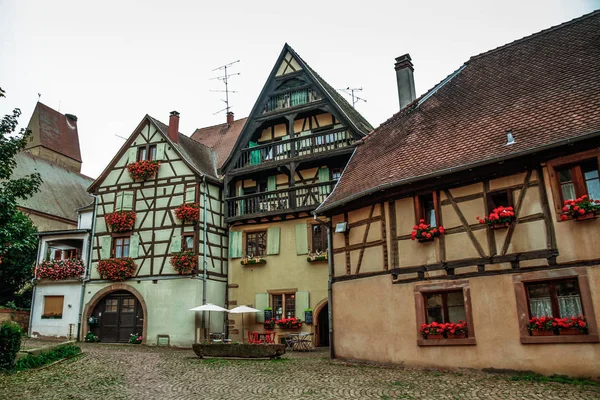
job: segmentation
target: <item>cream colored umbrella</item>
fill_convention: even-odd
[[[230,312],[227,309],[211,303],[209,303],[193,308],[190,309],[190,311],[208,311],[209,318],[208,319],[208,329],[210,335],[210,316],[212,311],[223,312]]]
[[[254,313],[262,311],[260,310],[243,305],[242,305],[227,311],[230,313],[235,314],[239,313],[242,314],[242,344],[244,341],[244,313]]]

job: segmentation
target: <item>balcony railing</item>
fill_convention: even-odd
[[[264,192],[235,197],[227,199],[227,205],[228,209],[227,218],[233,218],[242,216],[268,213],[273,214],[283,213],[300,208],[306,209],[315,208],[328,196],[337,181],[333,180],[316,184],[297,186],[280,190]]]
[[[277,141],[264,144],[249,148],[243,149],[235,168],[242,168],[250,166],[255,166],[279,160],[283,160],[298,156],[307,156],[330,151],[350,146],[352,142],[352,138],[349,132],[344,128],[341,128],[333,130],[305,135],[301,135],[295,138]]]
[[[263,113],[266,113],[284,109],[320,100],[321,98],[317,92],[309,88],[302,89],[293,91],[276,95],[270,97],[264,107]]]

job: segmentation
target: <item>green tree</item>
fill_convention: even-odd
[[[40,175],[36,173],[17,179],[11,179],[12,173],[16,165],[15,155],[24,149],[31,131],[22,128],[17,134],[18,117],[22,114],[19,108],[15,108],[12,113],[5,116],[0,123],[0,304],[19,298],[15,293],[20,290],[33,275],[33,265],[35,261],[37,245],[37,239],[34,235],[37,230],[30,219],[17,209],[17,199],[27,199],[37,192],[42,181]],[[0,88],[0,98],[5,97],[5,91]]]

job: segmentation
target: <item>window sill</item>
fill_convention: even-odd
[[[416,343],[420,346],[451,346],[476,345],[476,338],[465,338],[463,339],[418,339]]]
[[[572,343],[596,343],[600,342],[599,334],[589,334],[587,335],[566,335],[544,336],[521,336],[521,344],[549,344]]]

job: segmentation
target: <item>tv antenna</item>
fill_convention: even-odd
[[[213,115],[217,114],[223,111],[226,111],[226,113],[230,113],[229,96],[230,93],[237,93],[239,91],[229,90],[228,85],[229,78],[236,75],[240,75],[240,73],[229,73],[228,70],[233,65],[240,62],[239,60],[226,64],[212,70],[213,71],[223,71],[222,75],[209,79],[212,80],[218,80],[222,81],[225,85],[225,90],[209,90],[212,92],[224,92],[226,96],[224,100],[220,99],[226,104],[225,108],[213,113]]]
[[[359,92],[363,90],[361,86],[361,88],[352,88],[348,87],[344,89],[338,89],[338,90],[343,92],[348,95],[351,96],[352,100],[352,107],[355,108],[355,104],[359,101],[367,102],[367,100],[355,95],[355,92]]]

